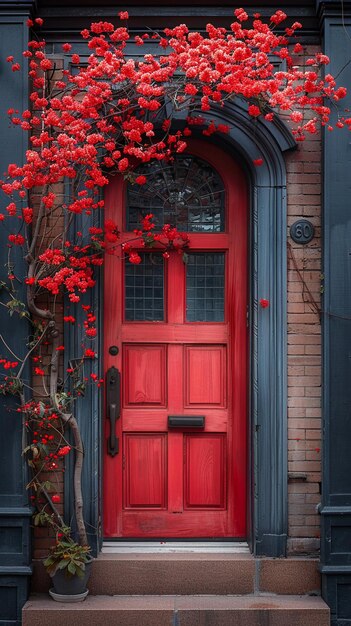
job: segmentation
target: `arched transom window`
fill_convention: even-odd
[[[140,219],[148,213],[153,213],[158,228],[168,223],[184,232],[223,232],[225,228],[225,190],[223,182],[216,170],[208,163],[195,155],[177,155],[170,162],[154,161],[138,167],[134,172],[136,176],[144,175],[147,182],[143,185],[129,183],[127,190],[127,229],[132,230],[140,227]]]

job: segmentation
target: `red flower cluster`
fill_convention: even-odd
[[[82,32],[90,53],[88,64],[72,74],[65,70],[52,95],[45,88],[45,74],[52,71],[52,61],[45,54],[45,42],[31,41],[24,54],[29,58],[29,75],[35,87],[30,97],[34,108],[33,113],[27,110],[20,116],[10,109],[11,122],[29,132],[32,146],[22,167],[11,163],[8,169],[8,181],[2,183],[2,189],[9,195],[45,185],[54,185],[64,177],[75,179],[79,170],[84,171],[86,197],[72,200],[66,209],[77,213],[94,210],[97,206],[95,190],[108,184],[105,168],[123,173],[130,170],[132,161],[147,162],[153,159],[168,158],[173,153],[186,149],[186,138],[191,132],[190,125],[171,134],[171,118],[166,112],[165,99],[174,103],[176,109],[209,111],[213,106],[238,97],[247,100],[249,115],[257,119],[269,107],[289,113],[292,122],[298,125],[293,131],[300,140],[307,133],[316,132],[318,122],[325,124],[329,123],[330,109],[325,99],[337,102],[346,95],[346,88],[336,86],[335,78],[328,74],[322,79],[321,70],[330,61],[326,55],[319,53],[307,60],[305,69],[300,69],[288,48],[289,41],[302,26],[297,22],[286,28],[284,34],[277,34],[273,28],[287,19],[283,11],[277,10],[266,24],[257,15],[248,29],[244,26],[249,18],[244,9],[237,9],[229,30],[208,24],[205,34],[190,31],[184,24],[172,29],[166,28],[163,34],[137,36],[141,46],[150,36],[158,41],[161,49],[167,48],[170,52],[152,55],[148,52],[139,62],[129,58],[124,51],[125,43],[130,37],[128,30],[103,21],[94,23]],[[55,192],[50,191],[43,196],[44,207],[51,209],[57,200]],[[227,128],[216,127],[203,119],[204,133],[227,132]],[[160,110],[164,119],[164,138],[156,138],[155,124],[160,120]],[[285,60],[286,69],[276,69],[271,57]],[[314,113],[314,118],[304,123],[304,110]],[[292,54],[297,55],[304,51],[297,43]],[[340,122],[350,127],[351,119],[345,118]],[[128,12],[120,12],[120,19],[127,20]],[[73,54],[72,63],[79,63],[79,55]],[[13,56],[6,59],[17,69]],[[70,44],[63,44],[64,51],[69,52]],[[137,184],[144,184],[143,177],[138,177]],[[21,207],[15,202],[15,211]]]
[[[153,221],[155,216],[151,213],[144,216],[141,221],[142,230],[135,230],[134,233],[140,240],[133,245],[138,248],[143,247],[149,248],[154,247],[164,249],[163,255],[166,260],[170,257],[169,251],[174,250],[180,253],[188,246],[190,241],[187,234],[179,232],[175,227],[165,224],[160,231],[155,231],[156,225]],[[122,245],[123,252],[128,253],[130,262],[138,265],[141,261],[141,256],[135,251],[131,251],[131,242],[127,242]]]
[[[8,360],[4,359],[0,359],[0,362],[6,370],[16,368],[18,365],[18,361],[14,361],[12,362]]]

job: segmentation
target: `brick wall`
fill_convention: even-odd
[[[62,236],[65,226],[64,214],[60,205],[64,200],[64,184],[58,184],[52,188],[58,199],[57,208],[47,215],[43,221],[42,228],[42,236],[38,238],[37,255],[41,254],[52,239],[57,238],[58,243]],[[57,469],[41,473],[41,478],[50,482],[52,486],[51,492],[60,495],[61,502],[56,504],[56,508],[61,515],[63,514],[64,488],[64,461],[56,459]],[[49,549],[53,544],[54,532],[51,527],[34,526],[34,549],[33,554],[34,558],[42,558],[48,555]],[[42,309],[49,309],[55,313],[55,318],[60,328],[60,336],[59,343],[63,345],[63,299],[61,295],[55,297],[54,299],[47,294],[43,294],[37,303]],[[52,339],[48,332],[45,339],[33,353],[40,360],[32,364],[43,366],[47,372],[50,361]],[[47,377],[32,375],[33,397],[49,404]],[[33,208],[34,213],[38,213],[42,196],[34,189],[31,194],[31,200],[30,204]],[[53,56],[56,68],[52,80],[56,80],[62,76],[63,60]],[[61,353],[59,364],[59,375],[61,379],[65,379],[63,368],[63,356]],[[47,503],[45,509],[48,513],[52,513]],[[45,506],[44,495],[42,501]],[[57,439],[61,437],[56,434]]]
[[[300,144],[298,151],[288,156],[287,160],[288,186],[287,190],[288,208],[288,418],[289,528],[288,553],[314,552],[319,548],[320,520],[316,508],[320,500],[321,460],[321,336],[320,313],[321,283],[321,251],[320,228],[321,200],[321,142],[317,136]],[[307,245],[295,244],[289,236],[289,228],[299,218],[309,219],[315,227],[315,238]]]

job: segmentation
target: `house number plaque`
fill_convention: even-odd
[[[298,244],[304,244],[308,243],[313,239],[314,235],[314,227],[312,223],[308,220],[300,219],[293,224],[290,229],[290,235],[294,242]]]

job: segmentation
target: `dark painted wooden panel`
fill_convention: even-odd
[[[2,434],[0,444],[0,626],[19,626],[21,622],[21,609],[27,598],[31,569],[30,538],[31,534],[30,523],[31,511],[28,505],[28,494],[25,487],[27,480],[25,462],[21,454],[22,446],[22,435],[21,416],[15,410],[16,404],[13,398],[0,396],[0,430]],[[10,162],[22,163],[24,152],[27,146],[27,136],[17,128],[10,128],[6,112],[8,108],[13,107],[21,111],[28,107],[28,86],[25,72],[12,73],[10,64],[6,62],[6,57],[11,54],[25,67],[26,62],[22,55],[28,39],[28,30],[25,24],[32,2],[21,2],[15,4],[13,14],[10,5],[0,4],[0,169],[1,177]],[[0,325],[1,333],[7,340],[15,354],[20,357],[24,355],[29,330],[25,321],[14,317],[10,318],[5,308],[0,306]],[[7,254],[7,239],[8,229],[1,228],[0,233],[0,281],[6,281],[8,270],[5,265]],[[14,274],[20,276],[23,265],[23,251],[19,249],[15,258]],[[0,344],[1,357],[15,359],[4,346]],[[18,299],[24,299],[21,282],[16,282]],[[0,200],[0,212],[9,203],[2,193]],[[2,304],[6,304],[8,297],[3,289],[0,298]],[[17,219],[13,218],[17,228]],[[28,371],[24,374],[29,379]]]
[[[351,434],[350,408],[351,404],[351,292],[350,288],[351,266],[351,217],[350,208],[351,180],[349,176],[351,161],[350,133],[326,133],[324,140],[324,275],[325,279],[324,294],[324,370],[323,393],[324,418],[322,515],[321,562],[323,596],[331,608],[331,626],[343,626],[351,623],[351,464],[350,446]],[[330,72],[335,75],[340,73],[340,83],[351,86],[351,68],[349,64],[349,40],[351,32],[350,2],[343,3],[343,15],[340,15],[341,8],[334,3],[326,1],[318,4],[324,17],[325,53],[331,57]],[[350,106],[351,99],[349,94],[341,107]]]
[[[324,403],[326,436],[323,504],[351,505],[351,457],[350,453],[351,423],[350,417],[351,395],[351,341],[351,292],[350,287],[351,265],[351,217],[349,201],[351,190],[351,180],[349,175],[351,163],[351,150],[349,133],[326,133],[324,152],[324,213],[325,267],[324,308],[326,313],[324,321],[325,338],[324,345],[325,374],[324,381]],[[347,36],[342,25],[336,25],[334,20],[328,21],[326,35],[326,52],[332,57],[331,72],[336,73],[346,64],[340,78],[345,85],[351,85],[351,68],[348,64],[349,54],[345,45]],[[351,100],[349,96],[342,106],[350,106]]]
[[[17,128],[13,129],[9,127],[7,111],[10,106],[20,110],[27,106],[27,86],[22,73],[12,73],[10,64],[6,62],[6,57],[11,53],[22,63],[22,50],[25,43],[23,26],[21,18],[13,17],[7,17],[2,20],[0,15],[0,82],[1,88],[0,111],[0,174],[4,172],[10,162],[22,162],[23,155],[26,145],[26,136]],[[16,404],[13,398],[0,396],[0,430],[8,435],[0,441],[0,506],[12,505],[19,506],[23,503],[23,487],[24,479],[21,458],[21,417],[15,412]],[[2,336],[8,339],[11,349],[19,356],[23,355],[28,331],[27,324],[15,317],[10,318],[5,308],[0,306],[0,326]],[[0,281],[7,281],[8,270],[5,265],[7,254],[7,243],[8,228],[0,228],[0,248],[1,252],[0,273]],[[22,258],[23,252],[18,249],[15,270],[20,275],[23,264]],[[3,358],[15,359],[0,341],[0,353]],[[0,293],[0,300],[3,305],[10,299],[3,289]],[[1,213],[9,200],[1,193],[0,202]],[[18,297],[22,298],[20,282],[15,284],[19,289]],[[17,227],[18,219],[13,217],[13,227]],[[16,326],[16,333],[13,332],[14,322]]]
[[[8,574],[2,575],[0,572],[0,626],[20,626],[21,622],[21,608],[25,603],[28,593],[28,575],[17,576]]]
[[[0,572],[2,567],[15,566],[27,566],[31,559],[30,549],[31,513],[28,509],[19,509],[14,515],[10,509],[0,509]]]

